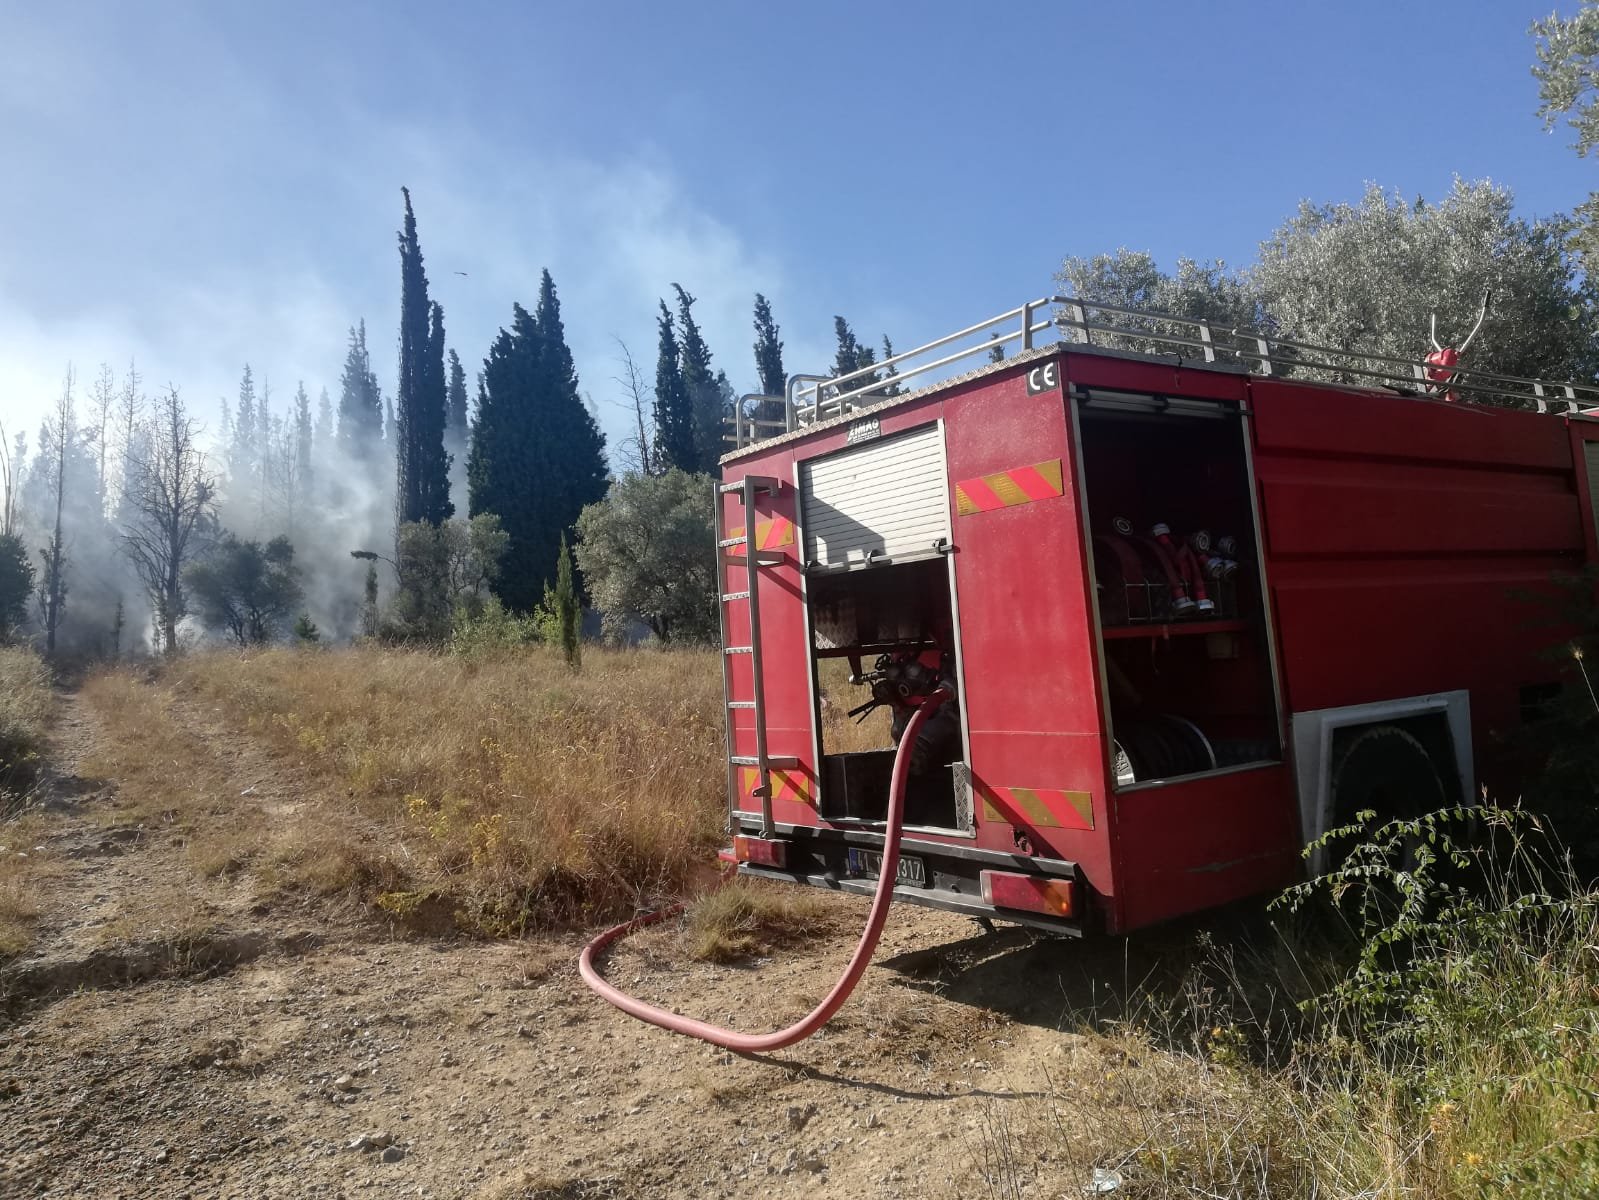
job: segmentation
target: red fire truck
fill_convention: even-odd
[[[742,872],[866,894],[876,889],[894,748],[908,713],[937,687],[953,696],[922,728],[912,759],[894,898],[1069,933],[1124,931],[1289,884],[1305,870],[1301,847],[1363,808],[1398,816],[1489,793],[1514,798],[1516,728],[1562,684],[1562,664],[1545,652],[1560,635],[1535,597],[1599,557],[1599,390],[1460,369],[1442,383],[1420,362],[1349,353],[1051,296],[842,378],[795,377],[784,396],[741,401],[716,500],[727,711],[729,826]],[[965,355],[992,361],[945,379]]]

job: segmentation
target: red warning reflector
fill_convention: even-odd
[[[738,860],[735,853],[732,848],[723,848],[718,851],[717,856],[719,862],[725,864],[735,864]]]
[[[1062,917],[1073,917],[1075,908],[1075,891],[1073,881],[1000,871],[985,870],[980,873],[980,888],[984,902],[997,908],[1017,909]]]
[[[745,836],[736,836],[733,840],[733,853],[736,861],[749,863],[783,869],[786,864],[786,842]]]

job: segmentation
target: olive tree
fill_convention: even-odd
[[[1563,221],[1528,220],[1514,214],[1512,192],[1489,181],[1457,181],[1441,202],[1408,201],[1370,185],[1358,203],[1305,204],[1262,245],[1259,261],[1249,274],[1265,311],[1285,337],[1348,350],[1420,359],[1429,350],[1430,317],[1436,312],[1439,342],[1456,345],[1471,329],[1485,297],[1491,294],[1486,318],[1465,366],[1523,376],[1581,378],[1593,373],[1596,326],[1591,298],[1578,280]]]
[[[1573,147],[1584,158],[1599,144],[1599,0],[1585,0],[1578,12],[1568,19],[1555,14],[1532,24],[1537,62],[1532,71],[1539,84],[1540,102],[1538,114],[1551,131],[1562,118],[1577,135]],[[1599,263],[1599,192],[1593,192],[1574,212],[1573,246],[1592,274]]]
[[[1066,258],[1054,281],[1063,293],[1098,303],[1197,320],[1209,320],[1219,329],[1260,326],[1262,319],[1257,294],[1247,279],[1220,260],[1205,262],[1179,257],[1175,274],[1164,273],[1150,253],[1122,248],[1111,254]],[[1196,353],[1151,339],[1094,333],[1093,343],[1111,348],[1192,356]],[[1192,337],[1192,329],[1148,318],[1115,315],[1110,323],[1159,335]],[[1091,321],[1099,314],[1089,313]]]
[[[1456,342],[1470,330],[1486,294],[1492,293],[1487,314],[1466,366],[1525,376],[1586,379],[1599,367],[1599,327],[1589,286],[1577,270],[1565,219],[1531,220],[1515,215],[1511,192],[1488,181],[1457,181],[1440,202],[1410,201],[1371,185],[1357,203],[1304,204],[1261,245],[1257,263],[1232,271],[1222,263],[1180,259],[1175,274],[1164,273],[1148,253],[1124,250],[1091,258],[1067,258],[1056,278],[1068,293],[1091,301],[1209,320],[1219,328],[1250,327],[1290,340],[1420,361],[1429,349],[1430,319],[1435,312],[1440,343]],[[1149,339],[1096,336],[1094,343],[1148,351],[1173,350]],[[1160,321],[1121,321],[1135,328],[1167,333]]]
[[[614,483],[605,499],[584,508],[577,522],[576,560],[595,606],[601,610],[608,636],[620,635],[629,620],[643,621],[662,643],[714,642],[717,636],[715,535],[712,518],[710,477],[671,469],[657,476],[629,475]]]
[[[509,539],[495,514],[480,513],[469,520],[451,519],[436,525],[425,521],[401,523],[396,529],[396,593],[387,613],[369,630],[389,640],[436,642],[449,638],[454,620],[478,616],[499,573]],[[371,550],[356,550],[351,556],[374,563],[381,557]]]
[[[201,560],[189,566],[184,578],[207,626],[223,632],[241,647],[275,640],[303,597],[293,547],[286,536],[279,536],[266,543],[239,539],[231,533],[223,536]]]

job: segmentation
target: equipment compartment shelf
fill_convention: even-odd
[[[899,651],[937,649],[937,644],[931,641],[906,640],[838,647],[817,647],[812,650],[816,658],[843,658],[853,654],[866,657]]]
[[[1102,631],[1105,639],[1126,639],[1143,637],[1166,638],[1174,636],[1247,632],[1252,624],[1243,619],[1160,623],[1142,623],[1104,627]]]

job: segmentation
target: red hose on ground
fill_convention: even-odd
[[[893,767],[879,881],[865,929],[839,981],[812,1012],[788,1028],[767,1034],[747,1034],[672,1013],[625,994],[602,978],[593,960],[613,943],[635,931],[682,912],[683,903],[638,917],[603,932],[591,941],[580,954],[579,969],[584,982],[609,1003],[640,1020],[741,1053],[756,1053],[788,1047],[816,1033],[843,1005],[863,975],[878,942],[889,911],[898,861],[905,792],[912,752],[923,723],[949,696],[941,689],[929,696],[911,717],[900,740]]]

